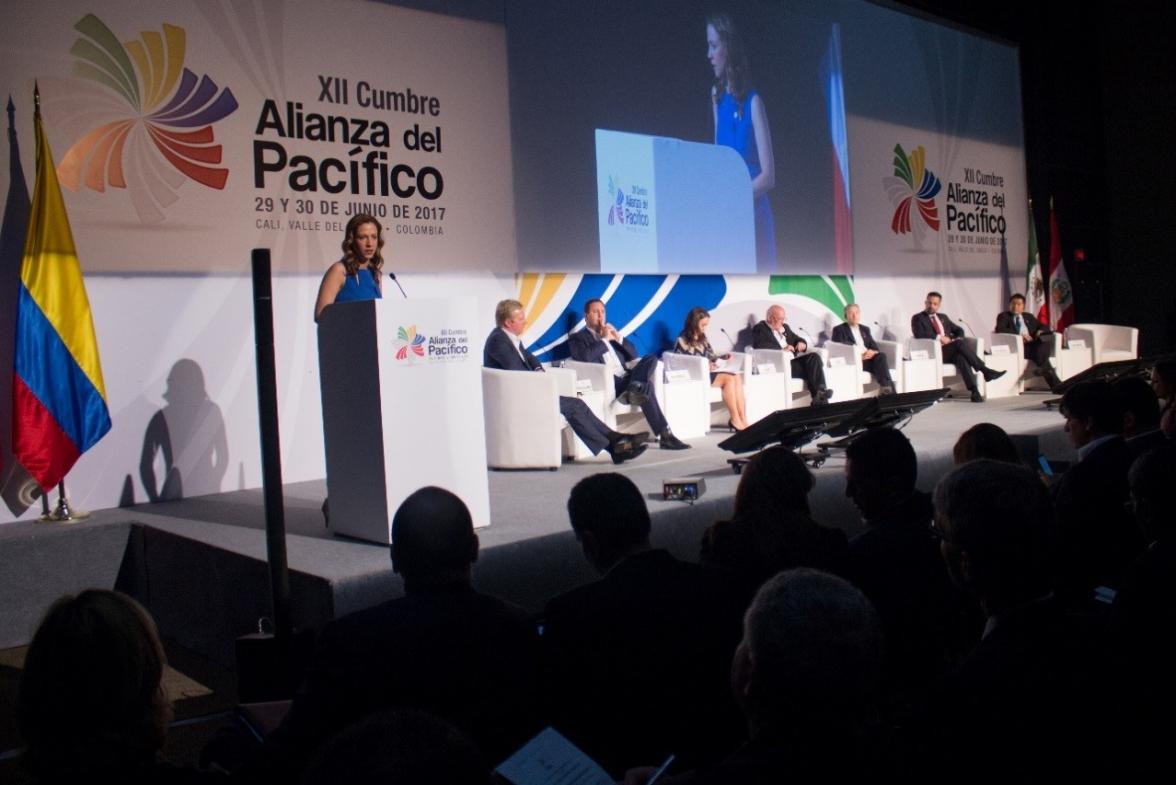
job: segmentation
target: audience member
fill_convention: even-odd
[[[475,744],[455,727],[436,717],[417,710],[399,709],[373,715],[345,729],[324,745],[308,768],[303,782],[307,785],[351,785],[361,783],[387,783],[391,785],[493,785],[490,768]]]
[[[537,641],[533,626],[524,611],[472,589],[471,570],[479,550],[468,508],[457,496],[441,488],[425,487],[410,495],[396,512],[392,523],[391,566],[404,580],[405,596],[330,622],[323,631],[317,651],[285,721],[266,741],[266,762],[287,778],[301,770],[316,747],[342,728],[371,713],[395,707],[416,708],[446,719],[471,737],[489,761],[504,758],[538,730],[536,680],[538,669]]]
[[[1169,440],[1176,438],[1176,358],[1155,362],[1152,373],[1152,382],[1153,390],[1162,404],[1160,429]]]
[[[1176,673],[1171,666],[1176,657],[1171,630],[1176,629],[1176,477],[1176,446],[1165,445],[1143,455],[1133,463],[1128,475],[1132,507],[1140,529],[1149,545],[1146,551],[1131,565],[1113,602],[1109,620],[1110,644],[1114,659],[1115,693],[1120,698],[1115,716],[1122,719],[1124,740],[1135,751],[1132,771],[1126,772],[1125,781],[1152,778],[1168,764],[1172,706],[1176,703]]]
[[[747,723],[749,742],[715,766],[664,779],[670,785],[763,785],[787,782],[859,782],[890,778],[876,751],[885,748],[877,722],[877,689],[882,657],[882,635],[877,615],[864,595],[843,579],[811,569],[794,569],[775,576],[759,590],[745,616],[743,638],[736,651],[731,670],[731,687]],[[647,781],[652,769],[630,770],[624,782],[636,785]]]
[[[1116,721],[1100,714],[1106,697],[1100,686],[1095,631],[1085,616],[1070,615],[1052,592],[1056,531],[1049,495],[1031,469],[989,459],[962,464],[941,480],[935,491],[935,533],[941,538],[940,549],[955,582],[980,603],[986,619],[982,640],[959,668],[940,685],[912,730],[925,749],[911,758],[918,769],[913,780],[940,778],[950,769],[952,781],[986,783],[1001,781],[1034,782],[1088,781],[1099,778],[1097,764],[1106,752],[1100,745],[1101,727]]]
[[[546,610],[542,634],[554,726],[615,775],[640,762],[663,759],[672,752],[691,765],[716,760],[735,746],[739,738],[738,715],[727,688],[730,661],[738,636],[739,608],[729,601],[719,582],[710,580],[699,565],[682,562],[650,544],[650,518],[642,495],[631,481],[619,474],[602,473],[587,477],[574,487],[567,503],[570,522],[586,558],[604,577],[553,599]]]
[[[782,570],[798,567],[810,567],[844,575],[848,553],[848,539],[842,530],[821,526],[812,519],[807,497],[815,483],[811,472],[800,457],[790,449],[778,446],[763,451],[754,456],[743,469],[735,497],[733,518],[714,523],[705,533],[702,544],[702,561],[725,570],[733,581],[742,586],[744,596],[749,600],[762,583]]]
[[[1117,379],[1112,385],[1123,406],[1123,434],[1132,461],[1149,451],[1168,442],[1160,428],[1160,403],[1150,383],[1139,375]]]
[[[1125,507],[1128,501],[1127,474],[1130,463],[1130,453],[1121,435],[1123,424],[1122,403],[1109,383],[1102,381],[1082,382],[1069,389],[1062,398],[1060,410],[1065,419],[1065,430],[1078,453],[1078,461],[1058,478],[1051,489],[1058,518],[1060,538],[1059,589],[1067,598],[1080,602],[1088,600],[1097,586],[1116,587],[1125,569],[1145,546]]]
[[[929,494],[916,490],[917,462],[914,450],[903,432],[890,429],[869,430],[850,444],[846,452],[846,493],[859,509],[869,529],[850,542],[848,578],[875,604],[887,641],[884,676],[893,710],[899,711],[934,679],[947,672],[977,632],[968,630],[962,597],[951,581],[928,528],[933,514]]]
[[[992,459],[1020,465],[1021,459],[1016,448],[1008,434],[1000,427],[991,423],[979,423],[963,432],[953,447],[953,459],[956,466],[978,459]]]
[[[163,764],[159,759],[173,711],[162,684],[166,658],[153,620],[136,601],[120,593],[104,590],[87,590],[75,596],[66,595],[53,604],[38,628],[30,645],[20,680],[16,711],[19,729],[25,741],[24,764],[38,783],[109,782],[146,783],[179,783],[221,778]]]

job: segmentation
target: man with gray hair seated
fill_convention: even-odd
[[[1053,575],[1058,538],[1049,494],[1032,470],[1004,462],[982,459],[960,465],[940,481],[934,492],[935,522],[932,528],[953,579],[978,602],[987,620],[980,643],[935,693],[913,727],[920,753],[911,760],[927,769],[912,773],[914,781],[941,778],[950,769],[952,781],[986,783],[998,781],[1039,782],[1096,781],[1106,752],[1102,727],[1110,720],[1103,715],[1102,664],[1096,657],[1097,629],[1086,616],[1069,610],[1053,592]]]
[[[669,785],[746,784],[792,782],[888,780],[888,772],[880,766],[876,700],[882,661],[882,636],[880,622],[869,600],[847,581],[817,570],[802,568],[782,572],[761,586],[744,618],[744,636],[735,654],[731,674],[732,689],[748,724],[749,742],[712,769],[698,770],[663,780]],[[634,769],[627,773],[625,783],[637,785],[646,781],[653,769]]]

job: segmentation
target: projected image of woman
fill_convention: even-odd
[[[343,257],[328,268],[321,283],[315,307],[315,322],[319,320],[323,310],[333,303],[379,299],[383,296],[381,274],[383,262],[381,251],[384,245],[381,225],[372,215],[358,214],[349,219],[342,244]]]
[[[763,99],[750,84],[749,64],[745,45],[731,18],[725,14],[715,14],[706,19],[707,53],[715,78],[711,93],[714,122],[714,144],[731,147],[741,154],[748,168],[753,192],[757,267],[760,272],[773,271],[776,265],[775,228],[768,193],[775,185],[775,169],[770,129]]]

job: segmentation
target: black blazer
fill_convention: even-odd
[[[583,362],[604,363],[604,356],[608,351],[606,343],[588,328],[569,334],[568,343],[572,359]],[[635,346],[627,339],[622,338],[622,342],[610,341],[622,363],[627,363],[639,357]]]
[[[847,323],[842,323],[833,328],[831,336],[832,341],[838,343],[852,345],[855,343],[850,327]],[[876,351],[880,351],[879,347],[872,337],[868,327],[859,324],[859,328],[865,349]]]
[[[1019,333],[1015,325],[1015,316],[1010,310],[998,314],[994,332],[1017,335]],[[1031,338],[1037,339],[1050,332],[1035,316],[1026,312],[1021,314]]]
[[[753,349],[781,349],[772,329],[766,321],[762,320],[752,328]],[[787,323],[782,326],[786,341],[789,346],[795,346],[802,341],[808,347],[808,341],[793,332]]]
[[[518,344],[518,339],[510,335],[501,328],[496,328],[491,332],[484,346],[483,365],[488,368],[505,370],[526,371],[542,370],[542,365],[533,354],[524,349],[522,357],[516,348]]]
[[[934,339],[938,337],[930,316],[926,311],[921,311],[911,316],[911,331],[914,338],[923,339]],[[952,339],[963,338],[965,334],[963,328],[957,325],[943,313],[937,313],[938,317],[946,335]]]

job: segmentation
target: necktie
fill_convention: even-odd
[[[944,333],[942,326],[937,315],[933,313],[931,316],[932,321],[937,335],[943,335]]]
[[[1017,314],[1015,317],[1015,321],[1017,332],[1020,333],[1023,331],[1023,323],[1021,315]]]

